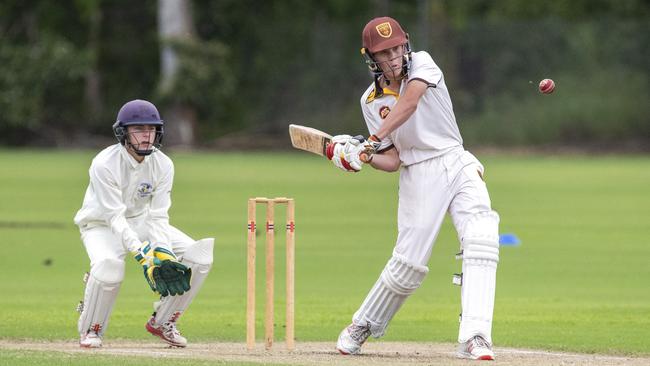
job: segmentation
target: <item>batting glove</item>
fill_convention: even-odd
[[[357,172],[362,169],[363,163],[359,155],[365,150],[362,137],[353,137],[349,135],[340,135],[333,137],[326,150],[326,156],[338,168],[347,172]]]
[[[379,149],[381,145],[381,140],[377,136],[373,134],[363,141],[363,151],[360,153],[361,159],[364,163],[371,163],[373,156]]]

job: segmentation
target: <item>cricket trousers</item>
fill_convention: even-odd
[[[382,336],[390,321],[404,302],[421,284],[428,272],[427,264],[445,215],[449,214],[456,229],[463,253],[463,282],[461,290],[462,313],[458,340],[463,343],[473,336],[480,335],[490,342],[496,278],[496,266],[498,262],[498,216],[491,208],[491,201],[483,178],[484,170],[482,164],[470,153],[459,148],[439,156],[401,168],[399,185],[398,236],[392,255],[377,281],[353,317],[354,324],[368,326],[374,338]]]

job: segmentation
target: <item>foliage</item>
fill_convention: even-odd
[[[158,98],[162,104],[179,102],[185,103],[197,109],[203,121],[214,121],[219,120],[222,129],[226,129],[224,125],[235,125],[237,121],[229,120],[224,107],[235,92],[235,79],[230,66],[229,49],[226,45],[218,41],[176,40],[169,41],[179,58],[179,68],[173,88],[166,89],[159,85]],[[234,126],[228,126],[231,130]]]
[[[10,127],[21,127],[36,132],[47,125],[47,121],[61,116],[47,115],[47,105],[50,98],[54,98],[58,101],[70,103],[79,98],[79,94],[70,90],[72,86],[80,81],[87,66],[87,58],[81,50],[77,49],[67,40],[60,38],[46,38],[38,42],[27,45],[17,44],[0,43],[0,62],[3,66],[0,70],[0,105],[6,125]],[[67,94],[70,100],[64,100]]]
[[[589,145],[616,147],[628,142],[639,143],[650,141],[650,105],[645,102],[650,96],[650,88],[647,82],[647,61],[650,54],[648,43],[638,42],[638,37],[647,37],[650,29],[647,23],[630,21],[624,22],[609,20],[598,22],[582,22],[570,25],[554,18],[539,22],[486,24],[474,21],[464,32],[459,46],[471,75],[460,75],[461,80],[474,87],[475,91],[456,103],[464,136],[470,145],[487,144],[496,146],[553,144],[574,146]],[[558,85],[553,95],[542,95],[537,92],[538,81],[551,76]],[[517,33],[517,37],[503,36]]]
[[[0,124],[0,143],[25,143],[24,138],[39,140],[52,137],[51,133],[64,135],[66,130],[76,128],[75,124],[79,121],[76,110],[70,109],[60,110],[57,105],[73,105],[82,99],[80,87],[83,81],[84,72],[87,68],[87,54],[78,49],[64,39],[51,38],[27,45],[16,45],[0,42],[0,62],[3,66],[0,70],[0,108],[3,112]],[[61,136],[61,143],[65,137]]]
[[[181,58],[179,81],[173,91],[159,88],[160,48],[164,41],[158,36],[156,2],[45,0],[24,1],[10,0],[0,3],[0,109],[0,144],[67,144],[96,135],[107,136],[116,112],[125,101],[136,98],[151,99],[162,108],[179,100],[195,108],[201,145],[231,133],[285,136],[288,122],[298,122],[334,132],[365,133],[365,127],[359,112],[358,98],[371,81],[358,53],[361,27],[373,16],[388,14],[398,18],[411,36],[416,51],[424,45],[444,71],[458,119],[469,144],[496,143],[501,133],[512,136],[503,140],[527,145],[574,142],[574,137],[584,143],[636,140],[650,145],[647,103],[638,102],[650,93],[647,82],[650,56],[650,7],[647,1],[584,0],[568,1],[479,0],[411,1],[402,0],[322,1],[192,1],[196,40],[173,43]],[[557,123],[542,126],[510,122],[541,114],[552,98]],[[540,104],[534,86],[546,76],[557,80],[557,92]],[[614,82],[616,94],[603,99],[603,89],[585,89],[587,93],[575,94],[573,84],[604,86]],[[601,100],[596,111],[583,108],[586,100]],[[612,123],[615,114],[625,118],[624,123]],[[500,125],[498,115],[508,115],[509,120]]]

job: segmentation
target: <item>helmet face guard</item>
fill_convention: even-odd
[[[367,48],[362,48],[361,53],[364,60],[370,71],[377,77],[378,77],[384,74],[379,64],[372,55]],[[403,60],[402,67],[402,79],[407,77],[411,64],[411,50],[410,43],[407,39],[407,42],[403,44],[404,52],[402,56]]]
[[[128,148],[131,148],[138,156],[146,156],[158,150],[162,147],[162,141],[164,134],[164,124],[156,107],[150,102],[143,100],[134,100],[124,104],[118,113],[116,122],[113,125],[113,131],[115,136],[119,143]],[[134,126],[137,125],[154,125],[156,130],[152,148],[148,149],[140,149],[139,143],[133,144],[128,137],[128,126]]]
[[[155,136],[151,149],[139,149],[140,143],[134,144],[129,140],[128,136],[129,134],[128,130],[128,126],[133,125],[153,125],[150,123],[135,123],[124,125],[119,125],[119,122],[115,122],[113,126],[113,130],[116,137],[119,142],[126,147],[132,149],[137,155],[141,156],[145,156],[149,155],[154,152],[159,150],[162,146],[162,141],[164,133],[164,128],[162,124],[156,125],[156,129]]]

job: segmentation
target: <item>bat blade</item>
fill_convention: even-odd
[[[292,144],[294,148],[310,152],[322,156],[326,155],[327,146],[331,141],[332,136],[322,131],[309,127],[293,124],[289,124],[289,132]]]

